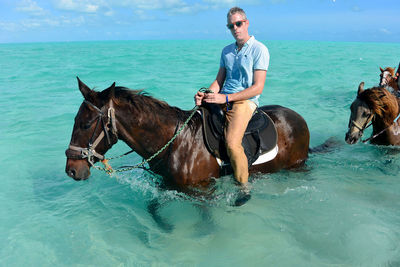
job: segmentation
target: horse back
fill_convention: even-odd
[[[303,117],[296,112],[288,108],[278,105],[266,105],[259,108],[267,114],[273,121],[277,130],[278,138],[277,144],[278,146],[278,155],[271,161],[251,167],[250,172],[274,172],[282,169],[288,169],[300,166],[304,163],[308,156],[310,134],[307,124]]]

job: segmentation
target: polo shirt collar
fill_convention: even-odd
[[[242,51],[252,43],[253,43],[254,39],[254,36],[250,36],[250,37],[243,46],[241,50],[239,51]],[[238,47],[238,46],[236,42],[235,43],[235,49],[237,53]]]

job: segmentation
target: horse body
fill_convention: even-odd
[[[371,121],[373,128],[372,136],[370,139],[372,144],[381,145],[400,145],[400,127],[396,119],[399,114],[399,100],[385,88],[379,87],[375,87],[364,90],[364,83],[362,82],[359,86],[357,97],[353,102],[350,108],[351,109],[351,113],[349,121],[349,128],[345,139],[348,144],[355,144],[360,139],[368,125]]]
[[[177,132],[189,116],[190,112],[181,110],[137,91],[113,85],[109,88],[101,92],[96,92],[90,89],[78,79],[79,83],[79,88],[85,99],[76,116],[70,146],[66,152],[67,156],[66,173],[77,181],[89,178],[91,164],[87,158],[75,156],[76,152],[70,150],[83,150],[88,151],[93,136],[99,136],[103,130],[111,137],[109,142],[105,137],[97,144],[96,153],[103,155],[120,139],[130,146],[134,151],[144,158],[148,158],[157,153],[156,157],[149,162],[150,170],[162,176],[166,184],[182,190],[189,186],[207,186],[213,177],[217,179],[220,175],[220,168],[216,160],[208,151],[204,143],[201,115],[196,113],[171,144],[163,150],[159,152]],[[255,165],[250,168],[250,173],[261,172],[265,173],[297,167],[304,163],[308,156],[309,142],[309,133],[307,125],[303,118],[292,110],[279,106],[266,106],[261,108],[274,120],[278,134],[278,145],[279,151],[276,157],[271,161],[263,164]],[[106,121],[104,125],[116,124],[114,131],[109,127],[98,127],[93,120],[98,112],[87,103],[92,103],[103,114],[110,113],[111,106],[115,112],[114,122]],[[100,159],[96,157],[95,162]]]
[[[277,144],[279,149],[276,157],[272,160],[263,164],[255,165],[251,166],[250,173],[260,172],[265,173],[275,172],[284,169],[296,168],[302,165],[308,156],[309,141],[310,139],[309,131],[305,120],[297,113],[290,109],[276,105],[270,105],[261,107],[262,110],[267,113],[269,117],[273,120],[278,134]]]

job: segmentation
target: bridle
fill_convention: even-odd
[[[371,113],[365,122],[362,126],[357,122],[353,120],[350,120],[349,123],[348,128],[350,129],[353,125],[362,133],[368,128],[372,125],[372,120],[374,115],[375,114]],[[358,96],[357,99],[359,99]],[[369,123],[371,124],[368,124]]]
[[[371,122],[374,115],[372,113],[368,118],[364,124],[365,125],[359,126],[361,125],[356,122],[357,121],[351,120],[349,124],[349,128],[352,128],[350,127],[355,126],[361,133],[372,125],[372,122]],[[371,124],[368,124],[369,123]]]
[[[91,166],[94,166],[95,157],[96,159],[103,160],[106,158],[102,155],[95,151],[95,149],[105,136],[107,141],[107,145],[111,147],[112,143],[109,134],[110,130],[113,135],[117,135],[116,121],[115,116],[115,111],[113,107],[113,103],[110,98],[109,107],[106,114],[105,113],[88,100],[84,100],[85,105],[86,104],[97,112],[97,116],[88,123],[93,124],[93,121],[97,120],[95,128],[90,139],[89,140],[87,148],[80,147],[70,143],[69,147],[65,152],[68,159],[87,159]],[[95,134],[100,124],[103,129],[97,138],[93,141]],[[107,121],[104,120],[107,119]]]
[[[371,113],[365,122],[362,126],[357,122],[353,120],[350,120],[348,127],[349,129],[353,126],[357,128],[361,133],[361,137],[363,133],[363,132],[372,125],[372,122],[374,115],[375,114]],[[365,140],[360,140],[364,143],[372,139],[369,138]]]

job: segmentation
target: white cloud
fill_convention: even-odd
[[[21,22],[22,27],[26,29],[35,28],[37,28],[41,26],[42,25],[41,21],[37,20],[25,20]]]
[[[110,17],[114,15],[114,11],[113,10],[109,10],[105,12],[104,15]]]
[[[92,13],[97,11],[99,7],[99,6],[91,4],[87,4],[85,7],[86,12]]]
[[[388,29],[384,28],[379,29],[380,32],[385,34],[390,35],[391,33]]]
[[[127,1],[126,5],[131,7],[135,9],[135,8],[152,10],[157,9],[165,9],[163,10],[168,11],[171,9],[177,8],[181,8],[187,6],[187,4],[181,0],[130,0],[132,1]]]
[[[0,22],[0,30],[11,32],[25,31],[30,30],[35,28],[46,27],[51,27],[66,26],[70,25],[75,26],[80,26],[86,22],[83,16],[68,18],[70,17],[61,16],[56,18],[36,18],[26,19],[22,20],[17,23],[13,22]]]
[[[104,1],[94,0],[56,0],[55,3],[56,8],[63,10],[73,11],[77,12],[88,13],[96,13],[100,8],[104,6],[104,7],[108,6]]]
[[[214,7],[227,7],[240,6],[246,4],[258,4],[262,1],[258,0],[244,0],[240,1],[236,0],[203,0],[203,2],[211,4]],[[278,3],[285,2],[285,0],[270,0],[268,1],[274,4],[274,3]]]
[[[103,0],[53,0],[55,5],[58,9],[84,13],[97,13],[103,11],[103,15],[109,16],[114,15],[113,8],[129,8],[135,11],[140,10],[158,10],[165,11],[165,13],[195,13],[199,11],[208,9],[208,4],[202,5],[195,3],[190,4],[183,0],[113,0],[105,1]],[[206,1],[212,4],[220,2],[215,0],[208,0]],[[230,2],[234,0],[222,0]]]
[[[141,20],[152,20],[156,19],[156,17],[146,14],[146,12],[142,10],[138,10],[140,9],[136,10],[135,9],[134,14]]]
[[[191,6],[188,5],[180,7],[170,9],[170,13],[175,13],[190,14],[194,14],[199,12],[205,10],[209,9],[209,7],[204,5],[196,4]]]
[[[18,3],[16,9],[18,11],[22,12],[26,12],[32,15],[40,16],[46,13],[44,9],[39,6],[38,5],[35,1],[29,0],[23,0],[19,2]]]
[[[20,28],[18,24],[13,22],[0,22],[0,29],[5,31],[12,32],[16,31]]]

